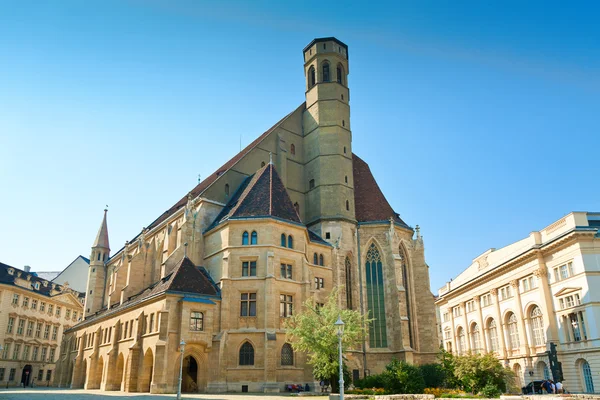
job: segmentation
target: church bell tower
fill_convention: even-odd
[[[85,301],[84,312],[84,317],[91,315],[98,311],[102,308],[104,295],[106,274],[106,261],[108,261],[110,254],[109,242],[107,224],[107,209],[105,209],[103,219],[96,238],[92,247],[91,252]]]
[[[305,158],[307,162],[305,170],[306,194],[306,222],[310,229],[317,232],[330,241],[335,241],[341,234],[340,222],[355,223],[354,200],[354,186],[353,182],[350,114],[348,80],[348,46],[334,37],[316,39],[304,48],[304,68],[306,80],[306,108],[303,118],[303,127]]]

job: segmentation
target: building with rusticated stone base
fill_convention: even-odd
[[[106,213],[91,253],[84,321],[71,329],[61,358],[65,364],[74,366],[73,375],[63,374],[61,383],[79,388],[165,393],[177,391],[181,339],[186,342],[183,358],[183,390],[188,392],[261,391],[283,391],[286,384],[315,383],[304,354],[296,354],[286,340],[285,319],[300,310],[308,298],[322,304],[333,287],[340,287],[340,305],[365,312],[375,319],[362,346],[346,353],[355,378],[380,371],[394,358],[416,363],[432,362],[437,351],[436,319],[422,237],[391,208],[365,162],[352,152],[348,76],[348,46],[333,37],[313,40],[303,51],[306,82],[306,101],[199,184],[112,255],[109,246]]]

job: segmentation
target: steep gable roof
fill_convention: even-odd
[[[246,179],[240,186],[234,195],[212,224],[208,229],[209,230],[213,228],[220,223],[230,219],[243,218],[271,217],[289,221],[300,224],[302,223],[285,187],[274,166],[270,163],[260,169],[251,177]]]
[[[287,115],[270,128],[223,165],[205,179],[200,182],[196,187],[192,189],[190,193],[192,197],[196,197],[203,193],[207,189],[222,175],[239,161],[273,132],[278,127],[284,122],[295,112],[299,109],[305,107],[305,103],[302,103],[297,109]],[[158,225],[187,204],[188,193],[177,202],[177,203],[167,210],[151,223],[147,228],[151,229]]]
[[[353,153],[353,170],[354,186],[355,208],[355,216],[358,222],[387,221],[391,218],[396,222],[404,227],[411,229],[392,208],[382,192],[373,176],[367,163]]]

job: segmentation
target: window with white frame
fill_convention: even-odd
[[[464,354],[462,353],[466,351],[466,340],[464,330],[460,327],[457,332],[457,350],[459,355]]]
[[[500,289],[500,296],[501,300],[505,300],[513,297],[512,291],[512,287],[509,285],[505,286]]]
[[[460,306],[457,306],[452,308],[453,315],[454,317],[458,317],[462,315],[462,311]]]
[[[518,328],[518,323],[516,315],[512,312],[507,319],[508,324],[508,330],[510,342],[510,348],[514,350],[519,349],[520,345],[519,335]]]
[[[449,320],[449,314],[448,312],[444,312],[443,316],[443,320],[444,322],[448,322]]]
[[[473,324],[471,329],[472,347],[475,353],[480,353],[481,349],[480,330],[480,328],[478,324]]]
[[[486,307],[490,305],[492,305],[492,297],[490,293],[481,296],[481,305],[482,307]]]
[[[560,281],[569,278],[569,277],[574,275],[574,271],[572,262],[567,263],[554,268],[554,280],[556,281]]]
[[[583,311],[568,314],[567,316],[563,316],[563,322],[568,328],[566,333],[570,336],[567,338],[571,341],[578,341],[587,340],[587,334],[584,320]]]
[[[521,280],[521,292],[526,292],[531,290],[537,288],[537,280],[534,276],[530,276]]]
[[[472,300],[466,302],[466,306],[467,312],[471,312],[475,310],[475,302]]]
[[[494,320],[490,319],[488,323],[488,336],[489,346],[491,351],[494,352],[498,351],[498,336],[496,324]]]
[[[543,318],[541,310],[537,305],[531,311],[530,315],[531,323],[531,327],[533,335],[534,341],[535,346],[541,346],[545,344],[544,326],[543,322]]]
[[[560,309],[564,309],[573,307],[581,304],[580,295],[576,293],[571,295],[565,296],[559,299],[559,301]]]
[[[450,340],[451,338],[451,333],[450,329],[446,329],[444,332],[444,337],[446,340]]]

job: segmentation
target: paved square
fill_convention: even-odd
[[[177,395],[173,394],[162,395],[139,393],[109,392],[94,390],[49,389],[28,389],[13,388],[9,389],[0,389],[0,400],[99,400],[103,399],[110,400],[122,398],[127,399],[156,400],[175,399]],[[265,398],[269,400],[290,400],[298,397],[297,396],[286,394],[267,394],[261,393],[251,394],[229,394],[183,394],[182,398],[187,399],[224,400],[241,400],[245,399],[254,400],[259,400]],[[327,396],[304,396],[300,398],[304,398],[314,400],[327,400]]]

